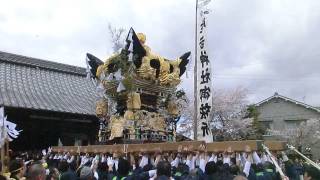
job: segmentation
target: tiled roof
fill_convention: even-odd
[[[96,94],[95,87],[91,81],[86,78],[86,71],[84,68],[62,64],[28,57],[2,52],[0,50],[0,106],[12,107],[61,112],[80,114],[94,115],[95,113],[94,107],[95,107]]]
[[[280,98],[286,101],[288,101],[302,106],[308,109],[311,109],[317,112],[320,112],[320,109],[317,108],[312,106],[298,101],[287,97],[281,95],[276,92],[274,92],[276,93],[272,96],[256,104],[255,105],[255,106],[259,106],[265,103],[270,101],[271,100],[275,98]]]

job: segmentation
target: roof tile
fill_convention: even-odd
[[[66,65],[23,56],[6,53],[0,51],[0,105],[15,107],[36,109],[69,113],[95,115],[94,106],[97,95],[95,93],[95,87],[90,80],[86,79],[85,69],[79,67]]]

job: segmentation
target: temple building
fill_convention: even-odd
[[[97,139],[99,125],[99,121],[95,115],[95,104],[97,96],[95,93],[95,86],[90,79],[86,79],[86,69],[79,67],[13,54],[0,51],[0,106],[4,106],[5,112],[8,120],[17,124],[17,129],[23,130],[17,139],[10,143],[10,148],[14,150],[28,150],[46,148],[50,145],[58,145],[59,140],[65,145],[82,145],[93,144]]]

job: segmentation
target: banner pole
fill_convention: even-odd
[[[3,106],[3,113],[2,126],[1,130],[2,130],[1,132],[2,138],[5,137],[3,140],[4,142],[1,148],[1,156],[2,170],[1,168],[2,173],[4,173],[5,167],[4,161],[5,157],[4,158],[5,154],[6,138],[4,123],[5,111]]]
[[[197,130],[198,126],[197,117],[198,113],[197,104],[197,41],[198,43],[197,39],[198,27],[197,29],[198,23],[198,0],[196,0],[196,14],[195,19],[195,46],[194,65],[194,117],[193,122],[194,140],[197,140]]]

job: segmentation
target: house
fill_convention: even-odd
[[[258,120],[262,125],[263,129],[273,129],[280,134],[271,133],[268,130],[264,137],[266,139],[270,139],[285,140],[282,135],[282,133],[288,133],[293,129],[297,128],[300,123],[312,119],[320,119],[320,109],[296,100],[281,95],[276,92],[274,95],[254,105],[258,112]],[[315,158],[320,158],[320,145],[316,144],[311,150]],[[305,152],[307,147],[302,147],[301,151]],[[295,130],[291,132],[296,133]]]
[[[57,145],[59,138],[63,145],[75,145],[73,144],[85,145],[89,143],[94,143],[98,134],[99,122],[95,115],[95,103],[97,96],[95,87],[91,81],[86,78],[86,69],[79,67],[62,64],[34,58],[3,52],[0,51],[0,106],[4,106],[5,112],[9,120],[17,124],[17,129],[23,129],[18,138],[9,144],[13,150],[25,150],[45,148],[51,145]]]

